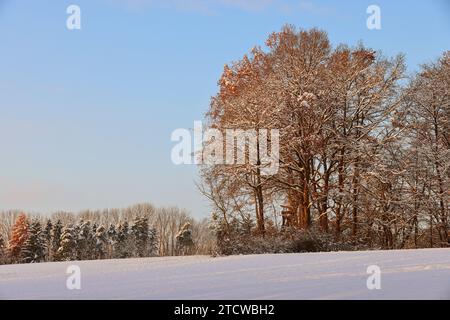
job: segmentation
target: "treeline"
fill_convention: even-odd
[[[280,129],[279,172],[269,177],[260,173],[266,165],[258,152],[256,164],[205,166],[202,170],[201,190],[213,203],[219,246],[225,253],[231,244],[241,243],[257,245],[275,237],[280,244],[292,234],[302,233],[315,234],[337,242],[350,244],[354,247],[390,249],[449,246],[450,178],[450,52],[445,53],[435,62],[422,65],[415,75],[407,75],[403,55],[388,59],[377,51],[360,44],[354,47],[342,44],[332,48],[326,32],[315,29],[298,31],[293,26],[286,26],[281,31],[271,34],[267,40],[265,49],[257,47],[242,59],[226,66],[219,82],[219,92],[212,100],[207,116],[208,126],[224,133],[226,129]]]
[[[29,215],[16,211],[11,211],[0,213],[0,263],[33,263],[55,261],[110,259],[174,255],[205,254],[210,254],[214,243],[207,221],[197,222],[183,211],[176,208],[156,208],[147,204],[143,204],[124,209],[111,209],[99,211],[85,211],[78,214],[59,212],[47,217],[35,214]]]

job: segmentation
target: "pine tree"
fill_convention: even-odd
[[[11,236],[10,240],[8,244],[8,251],[12,261],[17,263],[20,258],[22,248],[27,238],[28,234],[28,223],[26,215],[22,213],[17,218],[12,228]]]
[[[52,233],[51,248],[51,256],[53,261],[57,261],[57,252],[61,245],[61,238],[63,226],[61,220],[58,220],[54,226],[53,227]]]
[[[94,237],[95,239],[94,256],[95,259],[104,259],[106,255],[107,239],[107,234],[105,229],[101,224],[97,229],[95,234]]]
[[[146,256],[153,256],[157,255],[158,245],[158,237],[156,228],[153,228],[153,227],[149,229],[148,242],[148,255]]]
[[[0,265],[6,263],[5,246],[5,242],[1,233],[0,234]]]
[[[119,223],[117,227],[117,238],[116,236],[117,241],[115,247],[115,257],[118,258],[125,258],[130,257],[132,252],[131,247],[132,243],[130,235],[130,231],[129,226],[127,221],[126,221]]]
[[[131,228],[131,232],[136,246],[136,250],[135,255],[139,257],[143,257],[147,256],[148,252],[148,248],[149,230],[148,219],[143,217],[137,217],[134,221],[134,223]]]
[[[176,236],[176,242],[177,252],[180,254],[189,254],[191,253],[194,246],[194,243],[192,237],[191,225],[188,221],[182,227]]]
[[[97,231],[98,225],[94,222],[92,226],[92,234],[94,234],[94,236]]]
[[[75,230],[78,232],[77,237],[77,258],[80,260],[87,260],[92,258],[92,250],[94,249],[93,242],[93,235],[90,221],[85,221],[81,220],[78,225],[78,228]]]
[[[26,240],[21,251],[21,261],[25,263],[37,263],[41,262],[45,260],[45,255],[46,249],[45,240],[41,224],[36,218],[31,224],[28,230],[28,235]]]
[[[51,220],[49,219],[48,219],[45,227],[43,230],[43,237],[45,241],[46,250],[45,253],[45,261],[51,261],[51,257],[52,233],[53,225]]]
[[[69,261],[77,259],[77,238],[73,226],[65,226],[62,230],[60,245],[56,255],[58,260],[63,261]]]
[[[109,258],[113,258],[115,254],[115,246],[117,242],[117,232],[116,227],[112,224],[111,223],[107,232],[107,242],[108,240],[107,257]]]

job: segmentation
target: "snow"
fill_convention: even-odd
[[[427,249],[421,250],[348,252],[237,256],[213,258],[205,256],[148,258],[136,259],[83,261],[0,266],[0,299],[450,299],[450,249]],[[81,270],[81,290],[68,290],[65,282],[69,276],[66,272],[69,265],[78,265]],[[366,271],[369,265],[378,265],[381,269],[381,290],[368,290],[366,283],[369,276]]]

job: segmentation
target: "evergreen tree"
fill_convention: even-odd
[[[139,257],[143,257],[147,256],[148,252],[149,242],[148,243],[149,235],[149,230],[148,219],[143,217],[137,217],[134,222],[131,228],[131,232],[136,246],[135,255]]]
[[[6,263],[5,245],[5,242],[1,233],[0,234],[0,265]]]
[[[102,225],[98,227],[94,236],[95,237],[94,258],[97,259],[104,259],[106,255],[107,239],[107,233],[104,227]]]
[[[92,258],[92,250],[94,249],[93,242],[93,235],[90,221],[86,221],[80,220],[77,230],[77,258],[80,260],[87,260]]]
[[[157,255],[158,245],[158,237],[156,228],[153,228],[153,227],[149,229],[148,244],[148,255],[146,256],[153,256]]]
[[[98,225],[94,222],[92,226],[92,233],[94,236],[97,231]]]
[[[191,226],[189,222],[186,222],[182,227],[178,233],[176,237],[176,245],[178,254],[191,254],[194,246],[194,244],[192,236]]]
[[[17,218],[12,228],[11,236],[10,240],[8,244],[8,251],[12,261],[15,262],[19,262],[20,257],[23,246],[27,238],[28,234],[28,223],[27,218],[25,214],[20,214]]]
[[[116,229],[117,229],[117,235],[116,239],[117,241],[115,247],[115,253],[114,253],[116,258],[126,258],[131,256],[131,245],[134,245],[131,240],[129,226],[127,221],[126,221],[119,223]]]
[[[51,253],[52,237],[52,233],[53,225],[51,220],[49,219],[48,219],[45,227],[43,230],[43,237],[45,241],[45,248],[46,246],[45,255],[45,261],[51,261]]]
[[[65,226],[62,230],[60,245],[56,255],[58,260],[63,261],[69,261],[77,259],[77,238],[75,232],[74,226]]]
[[[53,227],[51,234],[52,234],[51,245],[51,251],[50,249],[52,259],[53,261],[57,261],[57,252],[61,245],[61,238],[63,226],[61,220],[58,220],[54,226]]]
[[[112,224],[111,223],[107,232],[108,244],[107,253],[107,257],[109,258],[113,258],[115,255],[115,248],[117,241],[117,232],[116,227]]]
[[[25,263],[36,263],[41,262],[45,260],[45,255],[46,249],[45,240],[41,224],[37,218],[31,224],[28,230],[28,235],[26,240],[21,251],[21,261]]]

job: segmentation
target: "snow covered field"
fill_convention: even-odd
[[[203,256],[187,257],[177,257],[71,262],[0,266],[0,299],[450,299],[450,249],[430,249],[424,250],[321,253],[222,257],[212,258]],[[74,264],[81,268],[81,290],[70,290],[66,289],[67,267]],[[368,290],[366,284],[368,276],[366,268],[371,265],[378,265],[381,269],[381,290]]]

